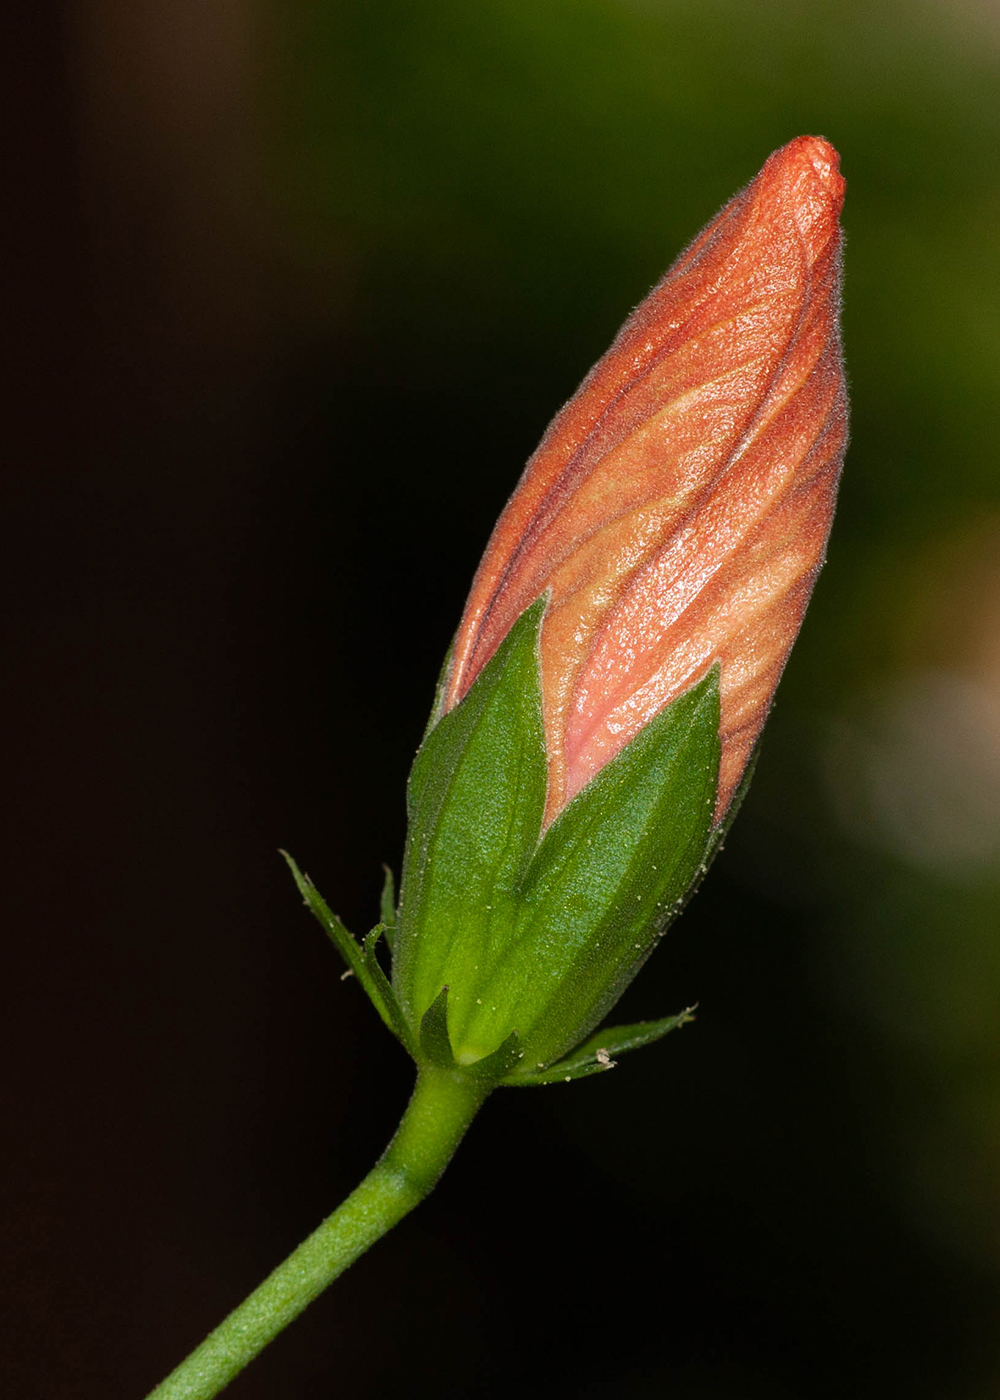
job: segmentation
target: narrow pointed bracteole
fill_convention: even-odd
[[[835,149],[822,138],[802,136],[772,154],[757,177],[712,220],[626,322],[612,345],[550,425],[493,532],[465,608],[444,690],[445,711],[459,703],[518,617],[548,589],[551,594],[539,642],[548,771],[547,823],[663,708],[720,662],[722,760],[715,814],[719,821],[728,807],[766,716],[825,553],[847,434],[847,407],[839,329],[842,181]]]

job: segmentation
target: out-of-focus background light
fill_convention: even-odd
[[[854,431],[829,558],[766,735],[754,788],[712,877],[628,995],[622,1017],[660,1015],[697,1000],[696,1024],[595,1082],[496,1097],[434,1198],[360,1264],[233,1388],[234,1397],[532,1396],[583,1400],[874,1397],[987,1400],[1000,1386],[1000,10],[978,0],[382,0],[82,0],[21,8],[0,51],[5,197],[3,588],[7,801],[4,1224],[2,1393],[77,1400],[141,1395],[352,1186],[384,1144],[408,1092],[408,1070],[301,911],[274,848],[287,845],[356,930],[374,921],[382,858],[399,865],[405,781],[439,665],[491,524],[548,419],[682,246],[779,144],[804,131],[832,139],[848,179],[845,326]]]

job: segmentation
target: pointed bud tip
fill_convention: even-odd
[[[813,174],[839,212],[844,200],[845,182],[839,171],[839,153],[824,137],[802,135],[796,138],[772,154],[765,166],[765,170],[772,165],[783,172],[787,178],[794,179],[801,174]]]
[[[831,238],[838,238],[838,222],[844,201],[846,183],[839,170],[839,155],[835,148],[821,136],[799,136],[773,153],[764,166],[758,178],[761,194],[769,195],[779,207],[788,202],[807,249],[810,263],[818,257]]]

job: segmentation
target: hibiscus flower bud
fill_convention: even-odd
[[[409,788],[410,824],[393,958],[393,990],[419,1054],[512,1083],[543,1082],[610,1067],[611,1054],[664,1033],[677,1019],[624,1028],[579,1045],[617,999],[714,854],[823,560],[846,439],[847,414],[839,332],[842,179],[835,150],[821,138],[799,137],[772,155],[756,179],[722,209],[626,322],[613,344],[549,427],[498,523],[476,576]]]
[[[548,589],[551,595],[541,633],[541,670],[549,774],[548,821],[666,705],[720,661],[722,759],[715,817],[725,813],[758,736],[825,552],[847,432],[847,409],[839,333],[841,239],[838,220],[845,190],[835,150],[821,138],[799,137],[772,155],[756,179],[718,214],[626,322],[612,346],[551,424],[497,525],[475,578],[455,644],[444,701],[446,711],[459,702],[518,616]]]

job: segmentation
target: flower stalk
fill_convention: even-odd
[[[210,1400],[226,1386],[338,1276],[421,1201],[437,1183],[490,1089],[468,1077],[425,1064],[419,1071],[413,1094],[399,1127],[382,1157],[348,1198],[148,1396],[148,1400]]]

